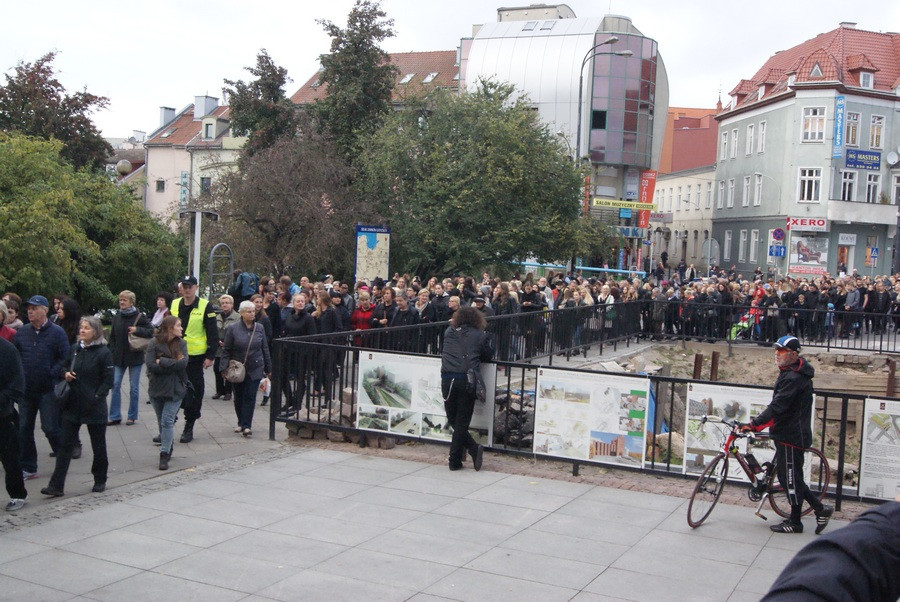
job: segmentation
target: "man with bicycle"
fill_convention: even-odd
[[[805,483],[803,475],[804,449],[812,444],[811,423],[814,397],[812,380],[815,369],[799,355],[800,343],[796,337],[788,335],[782,337],[774,344],[779,374],[775,384],[772,400],[768,407],[748,424],[740,427],[742,431],[758,431],[769,427],[771,436],[776,445],[775,464],[777,477],[787,496],[791,506],[791,516],[781,523],[770,527],[772,531],[779,533],[802,533],[801,511],[804,500],[813,508],[816,519],[816,535],[825,529],[834,510],[832,506],[821,503]]]

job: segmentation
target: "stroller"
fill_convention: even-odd
[[[751,340],[753,335],[753,331],[756,325],[755,322],[755,317],[748,312],[742,315],[739,321],[732,326],[728,335],[728,340]]]

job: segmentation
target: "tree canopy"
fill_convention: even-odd
[[[111,146],[104,140],[89,116],[95,110],[105,108],[108,104],[107,98],[84,91],[68,94],[57,78],[52,63],[57,53],[49,52],[33,63],[20,62],[16,67],[13,74],[6,74],[6,85],[0,88],[0,130],[13,131],[49,140],[54,138],[64,142],[59,155],[78,169],[85,167],[100,169],[112,151]]]
[[[315,105],[323,130],[334,139],[340,152],[349,162],[354,163],[359,151],[360,141],[375,131],[391,107],[391,96],[397,69],[390,61],[390,56],[378,45],[384,40],[394,35],[392,18],[388,20],[378,1],[357,0],[348,16],[347,25],[344,29],[327,20],[318,20],[332,40],[330,53],[321,57],[320,83],[326,86],[326,97]]]
[[[441,91],[388,116],[366,145],[361,156],[362,177],[359,188],[372,199],[392,229],[391,253],[392,269],[411,271],[421,276],[459,272],[472,273],[485,266],[507,266],[531,257],[547,262],[571,257],[586,240],[580,213],[581,174],[566,155],[557,137],[538,121],[526,98],[515,99],[512,85],[483,81],[475,92],[459,96]]]
[[[269,147],[282,137],[292,137],[298,128],[297,109],[285,94],[284,87],[290,81],[285,68],[277,66],[264,48],[257,55],[256,66],[246,68],[256,79],[248,82],[225,80],[226,86],[223,91],[228,99],[231,113],[232,128],[237,132],[249,132],[249,138],[244,150],[247,156]]]
[[[372,214],[369,204],[352,194],[349,184],[350,168],[336,150],[331,140],[317,132],[308,119],[301,118],[297,137],[281,137],[273,145],[245,158],[240,170],[225,175],[211,190],[207,206],[219,212],[222,219],[207,230],[230,244],[241,264],[277,274],[299,271],[306,273],[348,273],[352,263],[354,227],[358,219],[365,219]]]
[[[75,169],[61,158],[65,146],[58,140],[47,141],[14,133],[0,133],[0,290],[17,292],[23,295],[64,293],[75,299],[88,311],[111,307],[119,291],[133,290],[141,302],[150,304],[160,288],[168,288],[177,276],[183,257],[175,236],[135,202],[130,190],[115,185],[104,174]]]

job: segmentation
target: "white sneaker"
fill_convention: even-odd
[[[24,471],[24,469],[22,473],[23,477],[23,480],[29,480],[33,479],[38,478],[38,476],[37,472],[32,472]]]
[[[8,503],[4,509],[8,512],[14,512],[20,510],[26,504],[26,500],[22,499],[12,498]]]

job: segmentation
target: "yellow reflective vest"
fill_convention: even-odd
[[[197,306],[192,308],[186,329],[183,334],[184,339],[187,345],[188,355],[191,356],[206,355],[207,351],[207,334],[204,327],[204,319],[209,303],[206,299],[199,298]],[[180,296],[172,302],[171,311],[172,315],[179,317],[179,310],[182,299]]]

